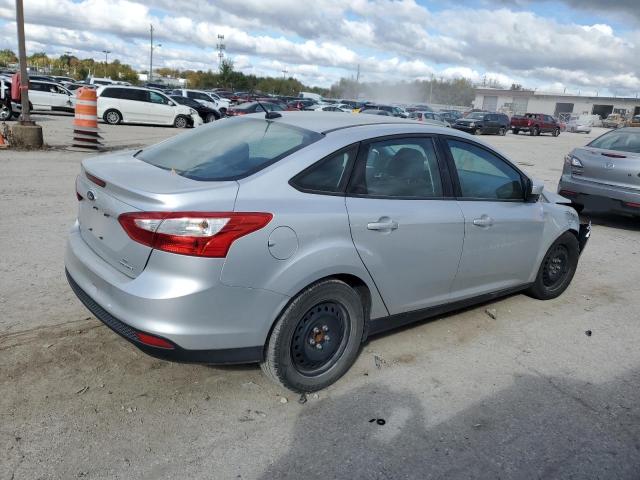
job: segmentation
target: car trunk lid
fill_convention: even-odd
[[[583,147],[575,150],[573,155],[578,158],[583,166],[582,168],[572,169],[572,174],[579,178],[587,181],[629,189],[640,190],[640,154],[634,153],[588,147]]]
[[[122,273],[132,278],[138,276],[144,269],[152,249],[131,239],[119,223],[118,218],[122,213],[142,211],[205,211],[232,212],[239,185],[234,181],[204,182],[188,179],[136,159],[130,152],[87,159],[83,161],[81,174],[77,178],[76,189],[82,199],[79,203],[78,219],[81,236],[91,249],[101,258]]]

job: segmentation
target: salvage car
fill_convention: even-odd
[[[632,127],[625,127],[608,132],[594,140],[584,147],[575,148],[566,156],[558,190],[561,195],[572,200],[574,207],[579,211],[586,207],[591,210],[628,214],[640,218],[640,130]]]
[[[76,184],[79,213],[68,239],[65,262],[68,281],[76,295],[99,320],[143,351],[168,360],[216,364],[257,362],[270,379],[296,392],[316,391],[333,383],[350,368],[367,336],[521,290],[540,300],[558,297],[570,284],[590,232],[566,199],[543,189],[543,184],[530,178],[517,165],[485,143],[450,129],[385,116],[333,113],[272,111],[214,122],[147,148],[84,159]]]
[[[590,119],[577,116],[571,116],[569,120],[566,125],[566,131],[573,133],[584,133],[589,134],[592,128],[592,124]]]

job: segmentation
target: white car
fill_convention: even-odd
[[[69,111],[73,111],[75,104],[75,96],[68,90],[61,85],[56,83],[38,80],[29,81],[29,99],[33,110]]]
[[[195,100],[204,105],[217,111],[225,116],[230,104],[229,99],[224,99],[213,93],[199,90],[185,89],[178,89],[173,91],[173,94],[183,96]]]
[[[98,102],[98,117],[103,119],[106,123],[114,125],[122,123],[132,123],[166,125],[172,125],[178,128],[194,127],[203,124],[202,120],[197,111],[190,107],[178,104],[164,94],[147,88],[109,85],[97,88]]]
[[[579,133],[590,133],[591,131],[592,124],[590,120],[572,116],[566,125],[566,129],[568,132]]]
[[[343,113],[351,112],[351,109],[346,109],[342,108],[339,106],[331,104],[327,105],[319,105],[313,109],[314,111],[335,112],[345,112]]]

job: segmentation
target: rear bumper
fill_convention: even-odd
[[[155,347],[143,343],[137,338],[136,333],[150,333],[137,330],[117,319],[93,300],[74,280],[67,271],[65,271],[68,283],[78,298],[93,315],[113,331],[136,346],[142,351],[157,358],[171,361],[191,363],[226,364],[249,363],[256,363],[261,361],[263,357],[263,346],[208,350],[188,350],[174,344],[174,349]],[[163,338],[171,343],[169,339]]]
[[[574,203],[581,205],[590,210],[622,213],[640,216],[640,191],[636,192],[625,189],[612,186],[604,185],[577,179],[569,174],[564,173],[562,176],[558,186],[558,193],[569,199]]]
[[[135,278],[129,278],[100,258],[82,239],[76,225],[69,235],[65,260],[65,266],[71,287],[88,309],[109,327],[146,352],[159,357],[181,361],[208,363],[241,363],[259,360],[273,321],[289,300],[286,296],[262,289],[228,286],[219,281],[223,260],[198,258],[153,251],[143,272]],[[147,333],[167,340],[177,347],[172,350],[151,347],[141,344],[135,336],[135,332]]]

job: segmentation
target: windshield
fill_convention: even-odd
[[[211,123],[143,150],[135,157],[155,166],[173,171],[179,175],[195,180],[208,181],[234,180],[245,177],[318,140],[322,135],[318,133],[291,126],[259,119],[231,119],[223,121]]]
[[[634,153],[640,153],[640,131],[618,130],[607,133],[591,142],[588,146],[595,148]]]
[[[475,112],[470,114],[465,118],[470,119],[483,119],[485,114],[481,112]]]

